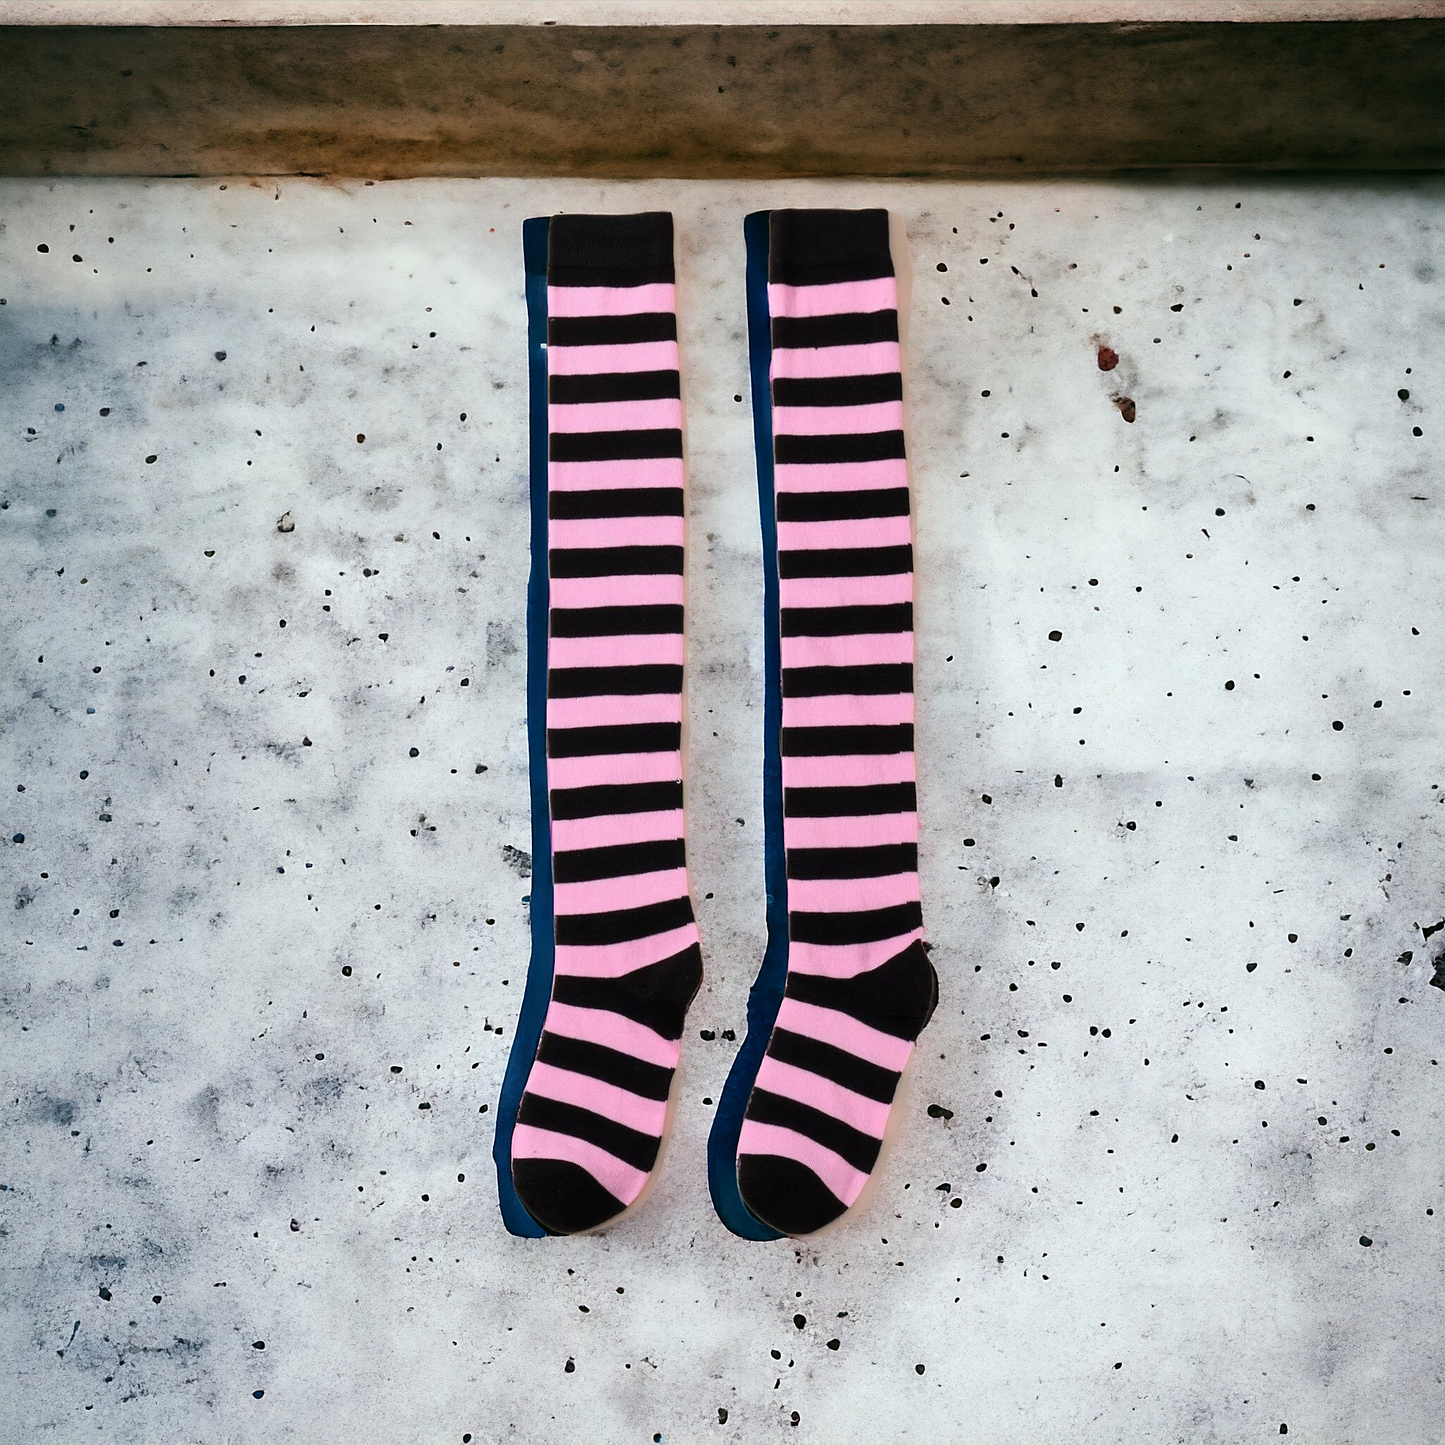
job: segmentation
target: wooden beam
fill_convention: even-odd
[[[767,177],[829,175],[959,177],[1209,166],[1254,169],[1432,169],[1445,165],[1445,18],[1326,21],[868,25],[337,25],[222,27],[0,26],[0,174],[143,175],[327,174],[369,177],[488,175]]]

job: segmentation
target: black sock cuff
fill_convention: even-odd
[[[673,219],[670,212],[651,212],[626,215],[562,215],[551,218],[549,229],[548,280],[552,286],[632,286],[675,281],[673,254]]]
[[[881,209],[853,210],[811,209],[773,211],[770,218],[769,281],[777,284],[806,285],[860,281],[895,275],[889,244],[888,211]]]

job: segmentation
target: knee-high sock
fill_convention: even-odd
[[[637,1199],[658,1161],[685,1012],[701,981],[701,961],[685,863],[681,741],[684,646],[684,490],[671,215],[654,213],[630,216],[558,216],[551,221],[548,260],[549,628],[547,742],[555,892],[556,960],[552,996],[512,1137],[512,1177],[520,1200],[537,1221],[556,1234],[602,1225]]]
[[[738,1152],[739,1189],[747,1208],[765,1223],[788,1234],[806,1234],[829,1224],[857,1199],[877,1161],[899,1077],[936,1001],[938,984],[921,940],[913,727],[913,582],[909,484],[905,460],[896,286],[885,211],[774,211],[771,220],[768,302],[772,320],[772,392],[782,667],[782,770],[789,905],[789,963],[784,998],[743,1119]]]

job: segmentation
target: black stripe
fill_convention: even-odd
[[[913,630],[913,603],[811,608],[784,608],[781,612],[781,635],[785,637],[806,636],[847,636],[871,633],[894,633]]]
[[[553,789],[550,795],[553,820],[574,820],[608,815],[677,810],[683,808],[683,787],[681,781],[630,784],[605,784],[569,789]]]
[[[549,401],[554,404],[587,404],[668,398],[678,398],[680,394],[680,373],[674,369],[635,372],[555,375],[549,379]]]
[[[882,965],[850,978],[830,978],[820,975],[789,974],[785,996],[810,1005],[837,1010],[869,1026],[901,1039],[915,1040],[931,1016],[937,1004],[937,979],[921,941],[915,939]]]
[[[638,1059],[631,1055],[594,1043],[543,1032],[536,1059],[552,1066],[598,1079],[650,1099],[666,1099],[669,1095],[673,1070]]]
[[[787,877],[801,880],[866,878],[888,876],[917,870],[917,845],[909,843],[855,847],[791,849],[787,852]]]
[[[888,575],[911,572],[913,567],[913,554],[911,545],[865,548],[804,550],[787,550],[778,552],[779,574],[782,579]]]
[[[898,516],[908,516],[910,511],[908,487],[836,492],[782,492],[777,495],[777,517],[780,522],[816,522]]]
[[[679,751],[681,743],[681,723],[653,722],[636,724],[622,724],[547,730],[547,756],[553,759],[620,754]]]
[[[850,817],[905,813],[917,811],[916,786],[912,782],[843,787],[787,788],[784,795],[786,817]]]
[[[599,879],[631,876],[685,867],[685,844],[683,838],[677,838],[556,852],[553,861],[554,881],[559,884],[594,881]]]
[[[526,1092],[518,1116],[519,1123],[582,1139],[601,1148],[639,1170],[650,1171],[656,1160],[661,1138],[640,1132],[586,1109]]]
[[[870,404],[902,399],[902,377],[899,371],[888,371],[864,375],[810,378],[777,378],[772,381],[773,405],[778,406],[812,406],[823,407]]]
[[[887,755],[911,751],[914,745],[914,729],[912,724],[894,724],[796,728],[784,728],[781,735],[783,756],[828,756]]]
[[[806,318],[774,318],[771,323],[773,347],[777,349],[817,348],[899,341],[897,310],[889,309],[875,312],[839,314]]]
[[[676,929],[695,920],[690,898],[684,896],[635,908],[588,914],[558,914],[555,919],[555,939],[559,946],[598,946],[632,941]]]
[[[845,210],[826,208],[776,210],[769,216],[769,280],[779,284],[808,285],[872,279],[894,274],[888,238],[888,213],[881,209]]]
[[[899,1075],[827,1043],[778,1027],[773,1033],[767,1049],[768,1055],[793,1066],[804,1069],[878,1102],[891,1103],[897,1086]]]
[[[549,517],[560,520],[588,519],[667,515],[680,517],[684,515],[682,488],[658,487],[552,492],[549,501]]]
[[[673,283],[676,277],[670,257],[663,265],[646,264],[609,266],[604,270],[595,265],[559,265],[555,263],[549,264],[548,281],[551,286],[566,287],[603,286],[628,288],[659,283]]]
[[[549,459],[558,462],[586,462],[659,458],[679,458],[683,456],[681,430],[676,428],[634,429],[593,432],[552,432],[549,436]]]
[[[877,1160],[881,1141],[818,1109],[758,1087],[754,1089],[747,1106],[746,1117],[757,1122],[790,1129],[823,1145],[841,1156],[856,1169],[869,1173]]]
[[[874,942],[897,937],[921,926],[921,906],[917,901],[883,908],[850,912],[790,912],[790,937],[796,942],[828,946],[837,946]]]
[[[553,607],[550,614],[551,636],[559,638],[599,637],[679,633],[683,632],[684,614],[682,604],[650,604],[646,605],[566,609]]]
[[[647,212],[627,214],[570,214],[551,217],[548,229],[548,282],[555,286],[629,286],[673,281],[673,221],[669,212]]]
[[[552,549],[549,553],[549,570],[552,578],[580,578],[637,575],[683,575],[684,552],[682,546],[659,546],[621,546],[594,548]]]
[[[676,279],[670,254],[659,260],[628,260],[625,264],[619,256],[614,264],[600,265],[595,258],[583,258],[576,264],[560,263],[554,259],[549,263],[548,282],[551,287],[588,287],[599,286],[628,288],[659,283],[672,284]]]
[[[783,697],[851,696],[911,693],[913,686],[913,668],[911,664],[874,664],[870,665],[784,668],[782,674]]]
[[[550,346],[614,345],[635,344],[662,341],[675,341],[677,337],[676,316],[674,312],[652,312],[619,316],[550,318],[548,324],[548,341]]]
[[[901,429],[862,433],[796,435],[780,434],[775,436],[774,454],[777,464],[819,465],[901,459],[905,456],[904,434]]]
[[[695,943],[676,954],[616,978],[595,978],[561,974],[554,980],[553,997],[559,1003],[617,1013],[652,1030],[664,1039],[676,1040],[680,1035],[686,1011],[702,980],[701,948]]]
[[[644,665],[565,668],[551,668],[548,673],[548,697],[557,699],[602,696],[632,696],[681,693],[683,670],[679,664],[644,664]]]

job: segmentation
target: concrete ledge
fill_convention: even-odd
[[[1253,169],[1436,169],[1445,163],[1445,18],[1233,23],[1218,21],[984,25],[603,25],[13,26],[0,28],[0,174],[109,175],[332,174],[371,177],[497,175],[768,177],[824,175],[952,177],[1212,166]]]

